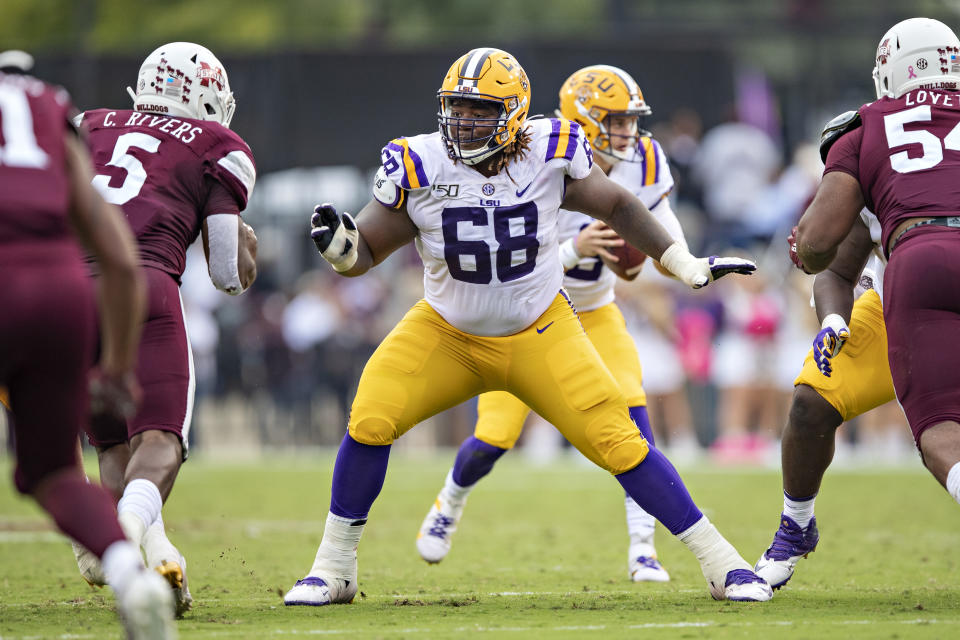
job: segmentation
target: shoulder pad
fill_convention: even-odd
[[[545,162],[558,158],[562,158],[568,161],[573,160],[577,147],[580,142],[580,125],[564,118],[552,118],[544,121],[551,123],[546,153],[544,158]]]
[[[424,188],[430,185],[421,156],[412,148],[408,139],[400,137],[391,141],[381,150],[381,164],[386,176],[402,189],[411,190]]]
[[[388,178],[386,171],[382,165],[375,174],[373,188],[373,194],[376,200],[388,208],[399,209],[403,204],[405,197],[406,191],[398,186]]]
[[[858,111],[847,111],[831,120],[825,125],[820,138],[820,155],[823,162],[825,163],[830,149],[835,142],[845,134],[856,129],[862,125],[862,120]]]
[[[530,122],[528,121],[543,119],[547,117],[543,114],[532,114],[534,115],[529,115],[526,119],[526,121]],[[561,117],[560,114],[559,110],[555,112],[558,117]]]

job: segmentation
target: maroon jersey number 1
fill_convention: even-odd
[[[47,167],[50,158],[37,143],[30,106],[24,88],[8,83],[0,84],[0,113],[3,127],[4,143],[0,149],[0,163],[9,167],[42,169]]]

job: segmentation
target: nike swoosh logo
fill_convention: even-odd
[[[532,186],[533,182],[529,183],[524,189],[516,191],[516,196],[518,197],[522,197],[525,192]]]
[[[552,321],[545,326],[541,328],[536,328],[537,334],[541,334],[551,326],[554,322]]]

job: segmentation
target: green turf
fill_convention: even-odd
[[[328,505],[332,453],[233,464],[193,460],[184,467],[165,514],[170,537],[186,555],[195,608],[178,624],[182,638],[278,638],[306,636],[357,638],[578,638],[582,637],[753,638],[960,638],[960,509],[920,467],[881,473],[829,472],[816,508],[822,536],[821,548],[801,564],[793,582],[766,605],[712,602],[693,556],[663,530],[658,531],[659,555],[674,579],[666,585],[634,585],[627,580],[625,524],[620,486],[606,474],[569,460],[543,468],[531,467],[519,456],[507,456],[473,494],[451,554],[441,565],[428,566],[417,556],[413,538],[452,460],[452,453],[427,460],[395,454],[382,495],[375,506],[360,549],[360,595],[352,606],[284,608],[281,594],[311,566]],[[29,638],[120,638],[110,593],[91,590],[77,575],[70,550],[32,504],[14,495],[8,465],[0,465],[0,639]],[[771,540],[781,504],[778,473],[684,468],[683,474],[697,502],[751,563]]]

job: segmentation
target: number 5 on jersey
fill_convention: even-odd
[[[931,106],[923,105],[903,111],[889,114],[884,117],[884,124],[888,145],[891,149],[895,147],[912,144],[920,144],[924,153],[920,156],[911,158],[907,150],[890,155],[891,167],[899,173],[908,173],[931,168],[943,161],[943,149],[960,151],[960,123],[945,136],[942,143],[934,133],[924,129],[916,129],[906,130],[904,125],[917,122],[931,121]]]
[[[150,153],[157,153],[161,141],[153,136],[138,132],[122,134],[117,140],[112,156],[107,165],[124,169],[126,173],[123,183],[118,187],[109,187],[110,175],[98,174],[93,178],[92,183],[106,201],[118,205],[123,205],[139,194],[147,178],[147,173],[142,163],[136,157],[129,153],[131,148],[137,148]]]

